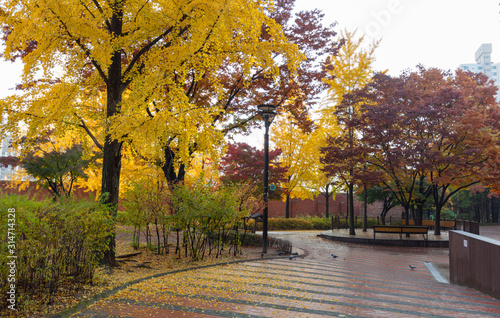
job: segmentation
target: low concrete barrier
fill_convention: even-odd
[[[449,244],[450,283],[468,286],[489,294],[500,300],[500,241],[474,234],[461,231],[450,231]]]

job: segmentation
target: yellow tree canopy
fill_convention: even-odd
[[[321,148],[325,146],[327,136],[338,136],[340,129],[330,129],[327,134],[324,128],[319,125],[310,135],[308,139],[308,151],[310,152],[313,159],[310,163],[309,170],[309,180],[310,188],[315,194],[320,193],[324,193],[328,186],[328,191],[336,192],[334,186],[338,181],[335,176],[329,178],[323,170],[323,165],[320,160],[321,156]]]
[[[319,145],[314,132],[310,133],[302,131],[291,115],[285,113],[277,118],[276,122],[271,127],[271,141],[275,143],[276,148],[281,149],[280,161],[282,166],[287,167],[287,171],[285,177],[285,181],[281,184],[285,190],[285,194],[293,198],[312,198],[315,192],[314,189],[316,181],[316,169],[319,162]]]
[[[220,107],[190,102],[185,93],[187,79],[193,77],[199,79],[209,75],[214,91],[222,91],[215,70],[225,63],[238,62],[245,74],[251,74],[252,69],[259,68],[267,77],[278,74],[277,57],[288,62],[292,71],[301,57],[296,46],[287,42],[279,25],[265,14],[273,8],[272,1],[260,0],[182,0],[178,1],[160,0],[145,1],[133,0],[28,0],[24,1],[6,0],[0,4],[0,22],[4,28],[6,47],[4,57],[8,59],[21,58],[24,64],[22,83],[23,91],[2,101],[0,105],[0,113],[8,116],[9,122],[1,128],[19,138],[19,125],[23,122],[23,134],[30,135],[42,134],[49,129],[61,134],[68,129],[80,129],[104,152],[102,189],[117,198],[123,146],[130,145],[132,153],[151,158],[163,158],[162,145],[175,139],[179,159],[190,163],[190,147],[194,144],[203,151],[210,151],[223,137],[208,121],[220,111]]]
[[[342,103],[345,94],[351,93],[358,89],[362,88],[372,80],[373,72],[372,64],[375,59],[374,53],[381,40],[365,45],[365,36],[357,37],[357,30],[347,31],[346,29],[340,32],[339,39],[343,44],[337,55],[328,57],[325,66],[327,69],[327,76],[323,81],[329,85],[328,94],[326,100],[326,105],[320,111],[321,118],[320,123],[325,128],[332,128],[336,126],[336,122],[334,114],[336,107]]]

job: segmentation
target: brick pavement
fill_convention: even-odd
[[[363,246],[326,241],[315,237],[312,233],[282,234],[285,238],[292,240],[295,246],[302,244],[309,253],[306,258],[265,260],[196,270],[149,280],[132,286],[88,308],[73,317],[271,317],[473,317],[500,317],[500,301],[470,288],[437,282],[424,263],[444,264],[448,262],[447,249],[406,248]],[[330,253],[334,253],[339,257],[331,258]],[[417,267],[413,270],[409,269],[409,264]]]

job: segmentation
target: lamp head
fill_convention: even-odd
[[[277,106],[276,105],[262,104],[257,106],[260,111],[264,114],[273,113]]]

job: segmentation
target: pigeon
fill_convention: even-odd
[[[337,255],[331,254],[331,255],[334,259],[338,257]]]
[[[282,251],[280,251],[279,250],[278,255],[283,255],[286,253]]]
[[[410,269],[412,270],[416,268],[415,266],[409,265]]]
[[[298,255],[298,252],[292,252],[291,255]]]
[[[290,255],[289,258],[291,260],[292,260],[297,256],[295,255]]]

